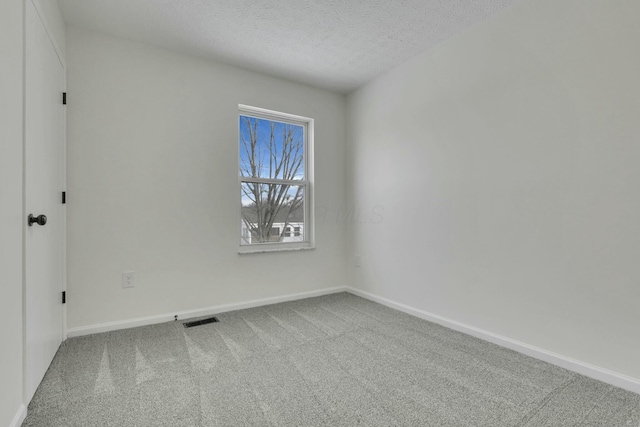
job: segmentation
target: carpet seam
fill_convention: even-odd
[[[538,405],[527,413],[518,423],[513,426],[516,427],[521,427],[526,425],[532,419],[545,407],[549,404],[552,399],[558,395],[572,384],[578,381],[578,376],[576,375],[565,383],[553,390],[546,396],[542,400]]]

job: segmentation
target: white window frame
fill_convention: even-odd
[[[246,105],[238,104],[238,119],[237,123],[238,137],[236,143],[238,147],[238,176],[237,199],[239,226],[238,236],[239,254],[247,254],[311,249],[315,249],[314,198],[314,172],[313,168],[314,138],[314,120],[310,118]],[[242,177],[240,173],[240,160],[241,156],[240,139],[240,116],[247,116],[255,118],[275,121],[302,126],[304,134],[304,179],[295,181],[246,177]],[[241,244],[242,238],[242,214],[241,210],[242,188],[242,182],[248,182],[270,184],[289,184],[304,187],[304,241],[294,242],[280,242],[258,243],[247,245]]]

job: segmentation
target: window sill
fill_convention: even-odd
[[[305,246],[300,246],[278,247],[241,247],[238,251],[238,255],[246,255],[262,253],[286,252],[295,251],[299,251],[314,250],[316,245],[307,245]]]

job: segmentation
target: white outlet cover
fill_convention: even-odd
[[[122,287],[125,288],[131,288],[135,287],[135,272],[133,271],[122,272]]]

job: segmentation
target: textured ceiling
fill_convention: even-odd
[[[519,0],[190,0],[58,0],[66,23],[203,57],[343,93],[351,91],[383,72],[484,20]]]

